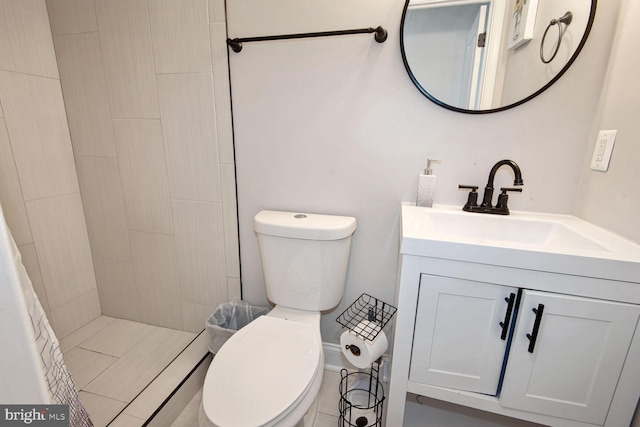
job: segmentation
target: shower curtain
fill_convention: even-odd
[[[0,307],[0,321],[3,326],[2,333],[3,348],[1,361],[3,389],[0,394],[0,403],[41,404],[69,404],[69,426],[74,427],[89,427],[93,426],[87,412],[81,403],[71,376],[65,365],[58,341],[45,314],[23,265],[20,253],[7,226],[0,205],[0,273],[3,301]]]

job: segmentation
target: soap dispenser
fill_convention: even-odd
[[[416,205],[424,207],[432,207],[436,184],[436,176],[433,174],[432,165],[441,163],[440,160],[427,159],[427,166],[423,173],[419,177],[418,188]]]

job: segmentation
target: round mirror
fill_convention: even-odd
[[[403,12],[400,38],[403,61],[412,81],[424,95],[437,104],[455,111],[470,113],[490,113],[513,107],[529,100],[550,87],[572,64],[586,41],[595,16],[596,0],[407,0]]]

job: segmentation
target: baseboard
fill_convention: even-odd
[[[323,346],[325,361],[325,369],[327,370],[339,372],[341,369],[346,368],[347,364],[350,368],[354,368],[346,359],[341,350],[341,346],[338,344],[323,342]]]

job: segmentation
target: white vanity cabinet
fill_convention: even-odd
[[[503,365],[508,360],[499,402],[504,407],[530,411],[598,425],[604,423],[640,314],[640,306],[522,289],[518,312],[514,310],[519,289],[503,286],[422,274],[420,283],[409,380],[413,382],[497,396]],[[513,328],[513,342],[509,352],[507,346]]]
[[[403,423],[407,392],[549,426],[580,427],[592,426],[627,427],[631,422],[640,394],[640,247],[626,241],[607,240],[596,233],[587,252],[560,250],[553,246],[549,251],[512,244],[505,248],[483,239],[478,242],[435,234],[425,223],[424,208],[403,206],[401,249],[396,297],[397,306],[391,364],[386,427],[401,427]],[[620,247],[627,253],[617,258],[611,253]],[[574,219],[568,216],[567,224],[574,228]]]

